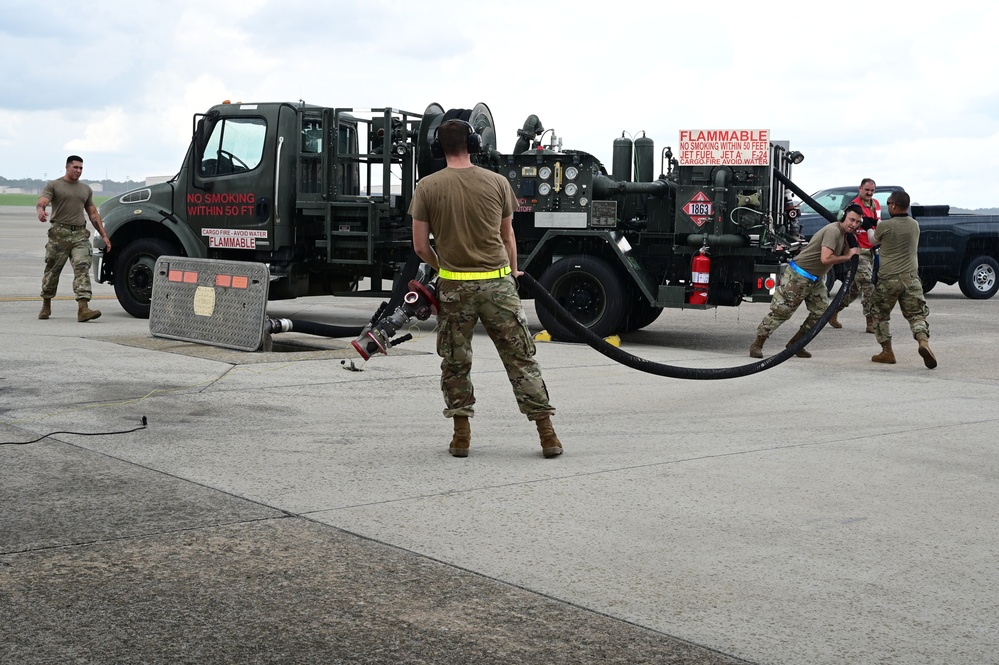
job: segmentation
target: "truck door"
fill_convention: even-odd
[[[275,150],[268,138],[268,120],[262,115],[256,115],[248,104],[233,108],[239,115],[208,114],[196,122],[196,148],[192,154],[193,187],[187,192],[186,211],[189,224],[202,238],[212,256],[223,250],[272,250],[275,209],[273,205]]]

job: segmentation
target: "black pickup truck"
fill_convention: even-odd
[[[961,213],[951,213],[949,205],[927,205],[911,204],[911,214],[919,223],[921,231],[918,252],[919,267],[924,292],[929,292],[938,282],[950,285],[957,283],[965,296],[972,299],[989,299],[999,291],[999,215],[981,215]],[[811,197],[836,215],[856,196],[857,187],[837,187],[815,193]],[[806,205],[802,205],[799,219],[802,235],[806,240],[828,221]],[[883,213],[888,195],[900,186],[879,187],[875,196],[881,201]],[[826,276],[830,288],[841,276],[842,266],[838,266]]]
[[[949,285],[957,283],[965,296],[972,299],[989,299],[999,290],[999,215],[951,214],[948,205],[930,206],[912,205],[912,215],[920,224],[920,239],[918,249],[919,266],[924,292],[929,292],[938,281]]]

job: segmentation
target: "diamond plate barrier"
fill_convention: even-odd
[[[150,314],[150,331],[153,336],[200,343],[244,351],[255,351],[261,348],[264,336],[263,329],[268,294],[269,274],[267,266],[261,263],[165,256],[161,256],[155,265]]]

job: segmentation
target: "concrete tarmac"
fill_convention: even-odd
[[[876,365],[869,358],[879,350],[856,305],[842,313],[843,330],[824,329],[808,348],[814,354],[739,380],[683,381],[634,372],[582,345],[537,344],[565,454],[543,460],[534,429],[519,413],[492,344],[477,335],[474,380],[478,399],[470,457],[450,458],[431,324],[391,354],[345,370],[349,340],[326,340],[288,332],[278,352],[246,353],[151,337],[147,322],[125,314],[108,285],[93,285],[99,320],[77,324],[68,268],[50,321],[37,320],[45,231],[30,208],[0,208],[0,662],[7,663],[919,663],[999,663],[998,436],[999,300],[969,301],[956,286],[938,285],[927,297],[937,370],[926,370],[898,310],[892,320],[898,365]],[[767,305],[745,304],[737,308],[666,312],[647,329],[624,337],[624,349],[653,361],[689,367],[725,367],[749,363],[748,348]],[[269,303],[269,314],[346,325],[366,322],[379,303],[369,299],[314,298]],[[765,355],[781,350],[805,315],[801,311],[769,341]]]

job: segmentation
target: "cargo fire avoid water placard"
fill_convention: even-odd
[[[769,130],[755,130],[734,129],[730,130],[680,130],[678,162],[681,166],[716,165],[741,166],[765,166],[769,164]]]
[[[208,237],[209,247],[214,248],[256,249],[257,239],[265,239],[269,236],[266,231],[256,230],[213,228],[206,228],[202,230],[202,235]]]

